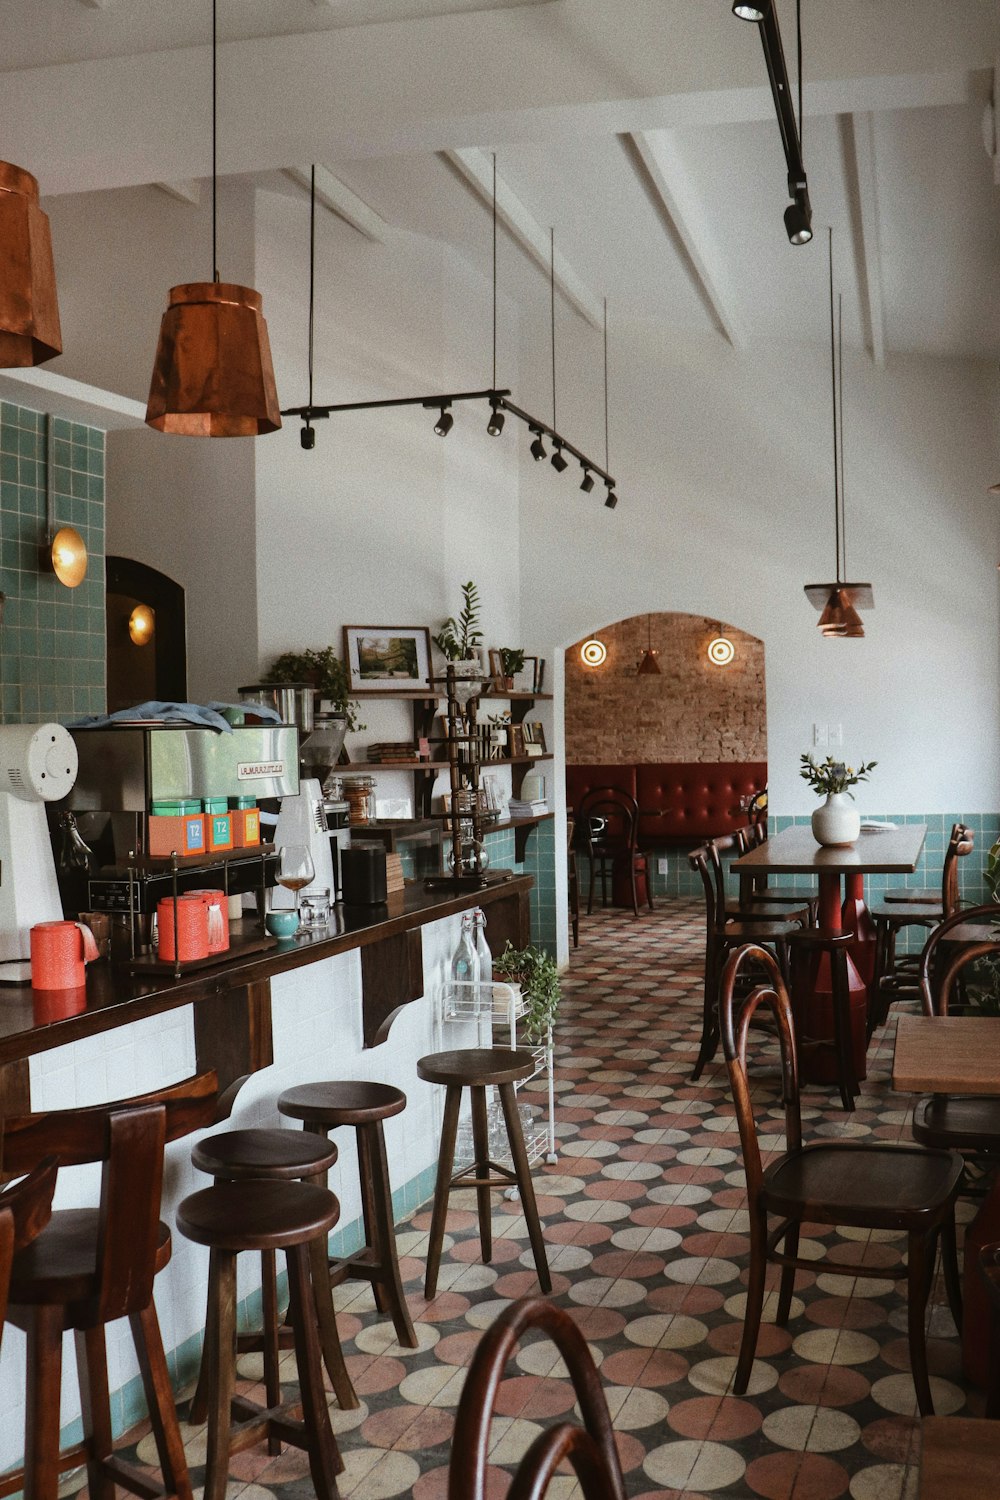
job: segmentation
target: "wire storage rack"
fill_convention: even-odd
[[[476,1021],[478,1028],[478,1046],[518,1047],[518,1024],[529,1009],[519,986],[498,981],[488,982],[448,980],[439,990],[439,1018],[442,1028],[461,1022]],[[546,1077],[545,1108],[524,1102],[518,1105],[527,1155],[531,1163],[544,1158],[550,1164],[557,1162],[554,1112],[553,1037],[549,1027],[543,1040],[527,1038],[520,1044],[532,1052],[536,1061],[535,1071],[516,1088],[541,1076]],[[487,1114],[491,1156],[502,1164],[512,1166],[505,1124],[498,1098],[490,1098]],[[471,1164],[474,1158],[470,1118],[466,1117],[460,1122],[456,1146],[456,1167]],[[507,1033],[502,1043],[497,1040],[497,1030]],[[517,1196],[514,1189],[508,1196]]]

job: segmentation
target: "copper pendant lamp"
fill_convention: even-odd
[[[643,651],[636,669],[638,675],[662,675],[662,670],[657,659],[660,653],[651,646],[651,631],[650,616],[647,614],[647,646]]]
[[[277,430],[282,426],[261,294],[251,288],[220,281],[217,265],[217,35],[216,0],[212,0],[212,282],[181,284],[170,289],[168,308],[162,318],[146,413],[147,424],[165,433],[212,437],[256,436]]]
[[[834,582],[805,585],[805,593],[815,608],[821,612],[818,627],[825,637],[863,638],[865,633],[863,621],[857,607],[868,609],[875,607],[871,583],[847,582],[845,507],[845,489],[843,478],[843,384],[842,361],[842,303],[838,309],[839,333],[836,343],[834,334],[832,232],[829,228],[829,289],[834,458],[835,538],[836,577]]]
[[[39,203],[38,181],[27,171],[8,162],[0,162],[0,367],[9,368],[35,366],[61,353],[62,343],[49,221]]]

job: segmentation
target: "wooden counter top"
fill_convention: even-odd
[[[33,992],[30,986],[0,987],[0,1065],[21,1062],[29,1056],[179,1007],[256,990],[266,994],[269,978],[353,949],[361,949],[366,985],[378,966],[376,945],[383,944],[385,955],[394,954],[390,967],[398,967],[398,953],[409,945],[411,955],[415,950],[407,937],[428,923],[474,908],[501,905],[490,924],[491,944],[498,952],[509,935],[517,946],[529,939],[517,930],[517,913],[525,913],[533,879],[522,875],[478,891],[428,892],[417,882],[386,904],[375,907],[337,907],[327,935],[312,935],[301,941],[293,939],[240,956],[238,950],[215,966],[185,972],[178,980],[169,971],[153,976],[133,976],[122,966],[100,961],[89,965],[85,999],[74,992],[56,996],[49,992]],[[45,1009],[84,1000],[79,1012],[44,1019]],[[243,929],[257,933],[256,922],[233,923],[234,938]],[[414,964],[409,965],[408,987],[411,991],[418,981]]]

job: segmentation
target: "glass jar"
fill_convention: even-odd
[[[376,784],[375,777],[364,775],[342,777],[343,797],[347,801],[349,810],[349,822],[351,826],[358,826],[370,823],[374,816],[374,795]]]

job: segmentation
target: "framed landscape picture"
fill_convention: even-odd
[[[382,691],[413,691],[429,687],[431,666],[429,629],[425,627],[344,626],[344,656],[352,691],[375,689]]]

